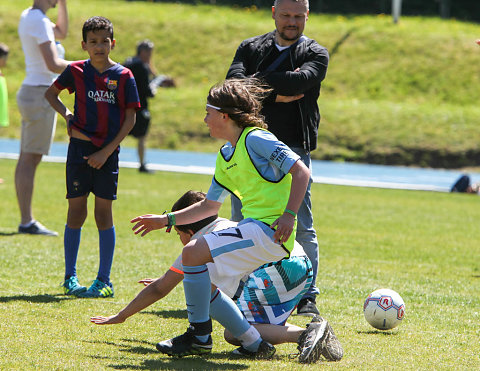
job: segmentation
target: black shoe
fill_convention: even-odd
[[[306,330],[301,334],[298,340],[299,360],[300,363],[312,363],[317,362],[322,355],[327,361],[339,361],[343,356],[343,349],[341,345],[328,322],[320,316],[315,316],[307,326]]]
[[[153,174],[154,172],[154,171],[147,168],[146,167],[143,163],[139,168],[139,172],[144,173]]]
[[[276,350],[274,346],[267,342],[263,340],[262,340],[257,351],[256,352],[252,352],[246,349],[242,346],[236,349],[231,353],[233,354],[251,358],[260,359],[269,359],[275,354]]]
[[[58,236],[58,233],[54,231],[49,230],[39,222],[38,221],[34,221],[29,227],[24,227],[20,225],[18,228],[18,233],[21,234],[44,235],[49,236]]]
[[[320,314],[316,306],[316,304],[315,299],[311,298],[304,298],[299,301],[299,302],[297,306],[297,315],[303,316],[307,316],[312,317]]]
[[[187,356],[192,355],[203,355],[210,354],[212,350],[212,339],[210,334],[206,342],[202,342],[195,337],[192,333],[187,330],[185,334],[157,343],[156,346],[157,350],[161,352],[170,356],[179,357]]]

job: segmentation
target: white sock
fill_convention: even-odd
[[[31,225],[35,223],[35,220],[31,220],[31,221],[25,224],[20,224],[21,227],[26,228],[30,227]]]
[[[258,345],[261,343],[262,339],[260,334],[257,329],[253,326],[249,326],[251,327],[243,334],[239,336],[238,335],[238,339],[241,343],[244,348],[255,352],[256,351],[258,350]]]

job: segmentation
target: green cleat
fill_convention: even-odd
[[[106,298],[114,296],[113,284],[111,283],[107,284],[97,279],[96,279],[89,288],[85,291],[78,294],[77,296],[81,298]]]
[[[75,295],[75,296],[81,293],[86,291],[88,289],[84,286],[80,286],[78,279],[76,276],[71,276],[71,277],[64,281],[63,286],[65,295]]]

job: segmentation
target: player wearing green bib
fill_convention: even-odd
[[[223,323],[246,351],[261,358],[270,358],[274,353],[276,348],[263,340],[257,330],[251,326],[236,305],[228,296],[214,287],[213,292],[216,296],[212,298],[212,288],[207,263],[214,262],[220,280],[239,282],[242,277],[264,264],[280,260],[289,255],[293,246],[296,214],[304,197],[310,177],[310,172],[297,155],[268,131],[258,129],[267,128],[260,113],[262,100],[272,91],[253,79],[236,80],[232,79],[210,88],[207,100],[205,121],[212,137],[227,141],[218,154],[215,175],[205,200],[166,215],[143,215],[132,219],[134,233],[144,236],[152,230],[192,223],[216,214],[229,193],[241,197],[246,218],[235,227],[209,233],[187,243],[182,252],[185,295],[190,326],[185,334],[156,344],[160,352],[176,357],[211,353],[212,339],[210,335],[212,328],[209,309],[211,299],[217,301],[219,312],[228,319],[228,323]]]
[[[269,180],[259,175],[258,170],[249,155],[246,144],[246,139],[253,131],[260,130],[264,130],[257,127],[248,127],[243,130],[232,157],[227,160],[221,153],[217,156],[215,172],[215,181],[237,197],[242,201],[242,213],[245,218],[252,218],[271,225],[283,214],[286,208],[288,199],[285,197],[282,199],[281,195],[288,195],[291,187],[292,176],[289,173],[282,175],[278,181]],[[287,241],[283,243],[284,247],[291,253],[296,232],[296,226]]]

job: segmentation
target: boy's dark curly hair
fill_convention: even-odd
[[[109,36],[112,41],[114,39],[113,30],[113,25],[111,21],[104,17],[100,16],[95,16],[88,19],[84,24],[82,28],[82,37],[84,42],[87,41],[86,37],[87,33],[91,31],[93,32],[101,30],[106,30],[109,32]]]
[[[185,208],[198,202],[205,200],[206,194],[202,192],[198,191],[189,190],[176,201],[172,207],[172,212],[180,210]],[[176,225],[175,227],[181,231],[186,233],[190,230],[195,233],[212,222],[218,218],[218,214],[211,216],[194,223],[182,225]]]

